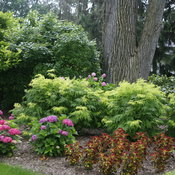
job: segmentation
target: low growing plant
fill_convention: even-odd
[[[51,116],[50,116],[42,118],[38,121],[34,121],[33,124],[31,131],[33,135],[31,137],[31,144],[33,145],[36,152],[41,155],[50,156],[59,156],[64,154],[65,149],[66,145],[75,142],[74,134],[77,134],[76,129],[75,131],[73,122],[65,117],[58,117],[53,115]]]
[[[163,171],[166,165],[166,161],[170,156],[173,149],[174,151],[173,142],[173,138],[168,137],[163,134],[160,134],[151,139],[141,132],[136,133],[136,136],[134,137],[135,141],[131,141],[127,139],[129,136],[121,127],[114,132],[112,136],[105,133],[100,136],[96,136],[91,138],[85,146],[80,146],[80,142],[76,142],[76,144],[67,145],[65,154],[68,156],[68,160],[71,165],[81,165],[89,169],[98,168],[102,174],[106,175],[110,175],[115,173],[119,173],[123,175],[130,175],[137,174],[139,169],[143,168],[143,161],[151,154],[147,150],[153,140],[153,151],[151,152],[152,162],[157,169],[161,172]],[[155,155],[156,152],[156,157]]]
[[[16,147],[16,143],[19,142],[20,138],[21,131],[15,128],[11,127],[9,122],[4,120],[0,120],[0,156],[5,156],[3,155],[12,156],[13,154],[13,152]]]
[[[165,165],[167,164],[167,160],[171,157],[171,154],[175,147],[174,144],[174,138],[166,136],[165,135],[164,133],[163,133],[159,135],[154,137],[153,140],[154,149],[154,153],[152,155],[151,153],[153,163],[155,167],[159,173],[164,171],[165,169]]]

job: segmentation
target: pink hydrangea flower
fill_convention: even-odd
[[[92,80],[97,81],[98,81],[98,78],[96,77]]]
[[[9,116],[9,120],[13,120],[15,118],[13,116]]]
[[[20,135],[21,133],[21,131],[17,129],[13,128],[11,129],[7,132],[11,135]]]
[[[68,136],[68,132],[66,131],[62,131],[62,133],[61,134],[65,136]]]
[[[0,111],[0,115],[3,115],[3,111],[1,109]]]
[[[63,130],[60,129],[58,132],[60,134],[62,134]]]
[[[46,117],[42,118],[41,118],[39,122],[40,123],[44,123],[48,121],[48,118]]]
[[[10,137],[4,137],[2,141],[5,143],[11,143],[12,142],[12,138]]]
[[[5,121],[6,120],[0,120],[0,125],[4,125]]]
[[[57,116],[53,115],[49,116],[47,118],[48,123],[49,122],[57,122],[58,118]]]
[[[62,122],[62,124],[64,124],[68,126],[72,126],[73,128],[74,125],[72,121],[73,120],[68,119],[64,119]]]
[[[104,78],[107,76],[104,72],[102,75],[103,79]]]
[[[93,72],[91,75],[94,77],[96,76],[96,73]]]
[[[2,125],[3,130],[9,130],[10,128],[10,126],[6,125]]]
[[[43,124],[40,128],[41,130],[45,130],[46,128],[45,124],[44,126]]]
[[[106,86],[107,85],[106,82],[102,82],[101,84],[102,86]]]
[[[36,135],[32,135],[31,140],[33,141],[37,140],[37,136]]]
[[[3,135],[0,135],[0,141],[3,141],[4,137]]]

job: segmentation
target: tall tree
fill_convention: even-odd
[[[144,25],[140,39],[137,43],[136,25],[138,14],[138,0],[105,0],[105,11],[103,31],[103,50],[105,66],[106,71],[108,74],[108,81],[114,83],[122,80],[126,80],[131,82],[136,80],[141,77],[146,79],[148,76],[151,69],[151,66],[162,25],[162,18],[165,4],[166,0],[149,0],[146,15],[144,22]]]

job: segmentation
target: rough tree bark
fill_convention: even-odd
[[[162,24],[162,18],[165,4],[166,0],[149,0],[148,8],[144,26],[141,38],[138,45],[136,45],[136,27],[138,0],[105,0],[105,6],[103,34],[103,53],[106,72],[108,75],[108,81],[112,83],[118,82],[122,80],[126,80],[131,82],[135,81],[139,78],[147,78],[151,69],[151,65],[155,51],[159,36],[160,31]]]

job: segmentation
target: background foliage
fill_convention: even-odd
[[[14,102],[19,102],[24,94],[24,89],[26,89],[30,81],[34,75],[40,73],[45,75],[48,69],[55,69],[55,74],[62,76],[69,76],[73,78],[75,76],[85,76],[89,72],[95,71],[99,71],[99,64],[98,53],[96,49],[96,45],[95,41],[90,41],[87,36],[87,34],[82,27],[74,24],[70,22],[59,21],[54,15],[50,13],[45,15],[41,15],[37,12],[33,10],[25,19],[21,18],[18,30],[11,30],[8,34],[11,40],[10,47],[20,50],[20,61],[18,65],[7,70],[0,70],[0,87],[1,105],[5,108],[11,108]]]

